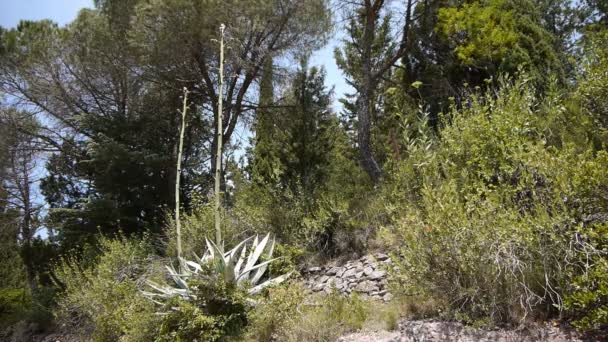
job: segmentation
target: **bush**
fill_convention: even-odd
[[[250,324],[247,335],[251,339],[255,341],[268,341],[279,340],[288,329],[292,325],[296,323],[305,298],[305,290],[297,284],[289,284],[288,285],[275,288],[269,290],[268,297],[251,312],[250,317]]]
[[[547,120],[554,120],[556,114],[565,115],[558,100],[536,101],[536,92],[524,79],[514,83],[503,82],[500,90],[470,96],[464,108],[452,110],[449,123],[441,133],[441,140],[422,140],[410,145],[409,158],[392,166],[391,181],[385,188],[385,195],[393,216],[393,226],[387,229],[387,241],[397,246],[401,270],[397,275],[401,289],[405,294],[427,296],[440,303],[446,303],[447,316],[465,321],[487,324],[519,322],[532,313],[540,311],[549,315],[559,307],[569,285],[571,273],[565,271],[568,264],[580,264],[580,258],[571,243],[578,228],[585,224],[584,217],[601,209],[604,204],[598,202],[607,184],[602,172],[608,166],[602,153],[597,154],[583,145],[573,147],[563,138],[561,146],[549,144],[546,134]],[[551,131],[559,139],[564,131]]]
[[[361,329],[368,318],[369,312],[368,304],[357,297],[345,297],[335,293],[319,299],[317,305],[307,304],[305,300],[305,290],[296,284],[291,284],[270,290],[268,298],[258,305],[250,315],[251,319],[247,336],[250,340],[261,341],[329,341],[334,340],[344,333]]]
[[[23,288],[0,288],[0,326],[4,326],[13,323],[26,316],[32,305],[32,299],[29,291]]]
[[[200,199],[196,199],[194,208],[190,214],[182,215],[181,222],[182,248],[184,257],[190,258],[194,255],[199,255],[208,248],[204,239],[208,238],[212,239],[215,235],[214,220],[214,209],[211,203],[202,203]],[[223,239],[226,245],[235,245],[243,239],[256,233],[263,233],[268,232],[255,216],[238,208],[230,208],[223,210],[221,223]],[[167,215],[167,220],[168,224],[165,230],[168,237],[167,252],[168,256],[176,256],[176,231],[174,217]]]
[[[152,303],[139,294],[138,287],[139,279],[149,270],[152,259],[149,258],[153,250],[148,240],[130,240],[122,237],[117,239],[102,238],[99,243],[98,256],[88,266],[83,266],[79,261],[72,259],[65,259],[57,267],[55,271],[60,286],[63,290],[58,303],[57,315],[61,323],[84,337],[99,341],[139,341],[152,340],[158,320]]]
[[[608,324],[608,224],[604,224],[582,233],[580,238],[582,243],[580,247],[580,252],[587,261],[587,264],[582,274],[574,277],[571,292],[567,294],[564,300],[564,307],[571,314],[574,319],[573,324],[582,329],[600,329],[605,328]]]
[[[197,299],[191,302],[180,299],[176,297],[167,303],[164,309],[167,313],[163,318],[156,341],[192,341],[209,342],[238,337],[247,324],[247,314],[249,307],[246,301],[246,293],[234,284],[226,283],[219,277],[206,280],[190,285]]]

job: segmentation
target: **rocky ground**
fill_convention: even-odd
[[[309,267],[303,271],[306,286],[313,292],[322,292],[329,293],[335,290],[343,294],[357,293],[365,297],[381,301],[387,302],[391,300],[392,296],[387,287],[388,282],[385,268],[392,263],[388,255],[381,253],[377,253],[364,256],[356,260],[349,261],[341,265],[335,264],[330,264],[320,267]]]
[[[365,331],[351,334],[341,337],[337,342],[429,342],[436,341],[459,342],[534,342],[538,341],[553,342],[580,341],[606,341],[600,338],[583,339],[570,330],[548,324],[531,329],[513,330],[485,330],[466,327],[459,323],[428,320],[408,320],[400,322],[398,330],[390,332],[386,331]]]

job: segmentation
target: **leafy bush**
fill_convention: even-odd
[[[199,253],[207,248],[206,241],[207,237],[214,236],[214,209],[212,203],[203,203],[197,194],[194,199],[195,207],[191,213],[184,215],[181,220],[182,242],[183,255],[189,258]],[[265,229],[256,216],[237,207],[223,209],[221,226],[225,243],[229,245],[235,245],[243,239],[256,233],[265,233],[267,229]],[[168,241],[166,250],[169,256],[176,256],[176,234],[175,223],[172,216],[168,214],[167,219],[168,224],[165,230],[168,237]]]
[[[247,335],[249,339],[257,341],[268,341],[279,340],[282,335],[291,325],[296,323],[305,298],[305,291],[300,285],[294,284],[287,284],[270,290],[267,298],[252,311],[250,315],[250,324]]]
[[[164,310],[166,314],[163,318],[156,341],[194,341],[209,342],[221,340],[231,337],[239,336],[242,330],[247,324],[247,313],[249,306],[246,301],[248,295],[234,283],[225,282],[223,278],[216,275],[216,277],[202,281],[192,282],[192,289],[195,299],[191,301],[185,301],[178,297],[174,297],[166,303]]]
[[[32,299],[29,291],[23,288],[0,288],[0,327],[14,322],[25,316],[32,304]]]
[[[305,290],[297,284],[289,284],[289,285],[271,289],[268,298],[255,308],[250,315],[251,319],[248,331],[247,338],[257,341],[329,341],[334,340],[344,333],[361,329],[369,316],[368,304],[357,297],[345,297],[335,293],[319,299],[317,304],[313,305],[305,301]]]
[[[84,266],[78,261],[73,259],[66,259],[58,265],[55,271],[63,292],[59,300],[57,312],[59,320],[70,328],[86,337],[98,341],[134,341],[153,340],[154,330],[157,325],[158,316],[154,314],[154,305],[138,293],[138,281],[149,269],[151,260],[149,256],[152,252],[152,246],[145,240],[131,240],[124,238],[112,239],[102,238],[99,243],[99,255],[90,265]]]
[[[573,280],[572,291],[565,296],[564,302],[564,306],[570,313],[575,318],[574,325],[583,329],[600,329],[608,325],[608,224],[604,224],[596,227],[581,234],[581,252],[587,261],[586,267],[582,274],[577,276]]]
[[[579,151],[585,146],[572,147],[566,144],[559,148],[547,143],[546,120],[560,110],[560,102],[548,103],[536,101],[535,91],[524,78],[512,84],[503,81],[501,89],[471,96],[461,110],[454,108],[450,115],[450,124],[443,129],[440,141],[421,140],[410,146],[408,159],[394,165],[385,193],[394,219],[393,227],[388,229],[387,240],[397,246],[401,262],[400,283],[402,291],[411,295],[426,295],[447,305],[448,316],[471,322],[500,323],[521,320],[543,306],[549,315],[553,304],[559,307],[569,281],[565,263],[580,263],[571,242],[577,228],[583,225],[583,216],[589,214],[590,204],[597,202],[599,185],[606,182],[602,174],[604,156]],[[553,131],[557,138],[563,132]]]

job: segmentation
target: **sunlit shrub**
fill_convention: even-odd
[[[149,340],[153,335],[159,317],[154,314],[154,306],[149,300],[139,295],[138,286],[139,279],[153,268],[152,259],[148,257],[152,252],[152,246],[145,240],[129,240],[125,238],[112,239],[102,238],[99,243],[99,256],[89,265],[83,268],[78,260],[67,259],[60,263],[55,271],[58,281],[58,286],[63,289],[58,305],[57,314],[60,322],[85,338],[91,338],[97,341],[138,341]]]
[[[239,336],[241,332],[247,325],[247,313],[250,307],[246,300],[247,293],[233,283],[227,283],[220,277],[215,277],[204,281],[196,282],[192,284],[193,295],[197,298],[191,301],[185,301],[176,296],[165,304],[164,313],[158,336],[156,337],[156,341],[190,341],[211,342]]]
[[[543,120],[551,111],[560,110],[558,101],[551,104],[537,100],[535,91],[524,79],[514,83],[503,82],[500,90],[470,96],[461,110],[454,108],[450,115],[450,121],[441,133],[441,139],[436,141],[421,141],[411,146],[408,159],[394,165],[385,193],[393,219],[393,228],[387,229],[387,240],[398,247],[401,270],[396,274],[403,292],[412,295],[425,295],[446,304],[445,315],[465,321],[486,324],[520,321],[531,314],[541,311],[546,315],[560,308],[572,274],[566,271],[566,265],[580,263],[578,252],[571,244],[578,228],[585,223],[583,218],[604,205],[598,202],[606,182],[601,174],[604,164],[602,155],[581,152],[586,146],[549,145]],[[559,136],[561,131],[552,131]]]
[[[357,297],[345,297],[336,293],[318,299],[313,303],[313,297],[306,298],[306,294],[303,288],[296,284],[291,284],[287,286],[270,289],[268,298],[262,301],[253,311],[250,315],[251,319],[248,330],[247,338],[254,341],[333,341],[343,334],[352,331],[357,331],[363,327],[370,314],[368,304]]]

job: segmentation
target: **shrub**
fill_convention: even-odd
[[[249,306],[246,301],[248,295],[234,283],[227,283],[220,277],[215,277],[204,281],[197,281],[192,283],[192,290],[196,299],[192,301],[185,301],[176,296],[167,302],[164,309],[165,314],[160,327],[159,334],[156,338],[157,341],[190,341],[211,342],[239,336],[242,330],[247,324],[247,313]]]
[[[580,237],[580,252],[587,261],[586,266],[582,274],[574,277],[570,293],[565,296],[564,303],[564,307],[571,314],[574,319],[573,325],[586,330],[589,329],[601,329],[608,325],[608,224],[603,224],[583,232]]]
[[[289,285],[271,289],[267,298],[253,310],[247,336],[250,339],[257,341],[329,341],[334,340],[344,333],[361,329],[368,318],[369,312],[368,304],[357,297],[345,297],[335,293],[319,299],[317,304],[310,304],[305,301],[305,290],[297,284],[289,284]]]
[[[117,239],[102,238],[99,242],[99,255],[85,268],[76,259],[65,259],[57,267],[55,272],[63,291],[58,303],[57,316],[62,323],[85,337],[98,341],[142,341],[152,339],[158,318],[154,313],[154,307],[150,301],[139,295],[138,286],[139,278],[149,271],[151,258],[147,257],[152,253],[152,246],[145,240],[131,240],[121,237]]]
[[[501,89],[471,96],[461,110],[454,108],[450,115],[451,122],[441,131],[441,140],[419,142],[410,146],[408,159],[394,165],[385,192],[393,218],[393,226],[387,229],[387,241],[398,246],[401,271],[397,275],[401,289],[405,294],[427,296],[446,305],[448,316],[466,321],[492,324],[519,321],[541,308],[546,315],[560,306],[572,274],[565,271],[568,263],[580,264],[580,260],[571,243],[585,216],[603,206],[599,201],[606,182],[601,174],[606,165],[602,153],[585,152],[585,146],[555,145],[547,143],[545,120],[560,110],[560,101],[549,103],[536,101],[535,91],[524,79],[514,83],[502,82]],[[562,132],[552,131],[559,137]]]
[[[289,327],[297,322],[298,317],[305,298],[305,291],[299,284],[289,284],[275,288],[269,290],[268,297],[262,300],[260,304],[254,308],[250,315],[250,324],[247,335],[249,339],[257,341],[269,341],[278,340]]]
[[[32,304],[32,299],[29,291],[24,288],[0,288],[0,326],[5,326],[25,317]]]
[[[184,215],[181,220],[182,244],[183,256],[189,258],[199,253],[207,248],[206,241],[208,237],[214,236],[214,209],[212,204],[205,204],[195,197],[195,208],[191,213]],[[246,237],[258,233],[265,232],[264,226],[259,222],[255,216],[238,208],[223,209],[221,224],[223,231],[224,242],[229,245],[236,244]],[[176,232],[174,220],[169,214],[167,220],[168,224],[165,230],[168,237],[167,252],[168,256],[176,256]]]

